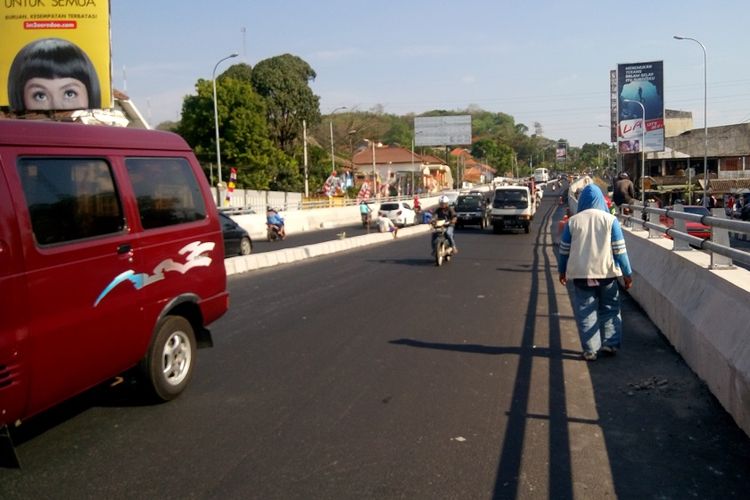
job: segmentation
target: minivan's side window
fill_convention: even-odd
[[[144,229],[156,228],[205,219],[207,213],[199,185],[187,160],[182,158],[127,158],[125,163],[137,201],[142,225]]]
[[[122,206],[109,164],[102,159],[82,158],[20,158],[16,164],[28,207],[33,231],[37,244],[43,246],[120,232],[126,227]]]

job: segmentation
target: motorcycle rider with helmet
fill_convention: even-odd
[[[286,235],[285,233],[284,220],[278,213],[275,209],[268,205],[266,214],[267,216],[267,225],[271,230],[276,231],[280,239],[283,240]]]
[[[434,228],[437,221],[445,221],[444,227],[446,228],[445,235],[452,248],[454,254],[458,254],[458,249],[455,242],[454,235],[454,228],[457,221],[457,215],[455,210],[449,204],[449,200],[446,195],[442,195],[439,199],[438,207],[435,210],[431,222]],[[433,255],[436,249],[437,232],[433,232],[432,237],[432,247]]]

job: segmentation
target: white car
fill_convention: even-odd
[[[416,220],[416,213],[407,202],[387,202],[381,204],[378,213],[379,216],[388,218],[397,226],[406,226],[415,224]]]

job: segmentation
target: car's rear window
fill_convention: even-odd
[[[384,211],[388,211],[397,210],[400,208],[398,203],[385,203],[381,204],[380,210]]]
[[[493,205],[494,208],[512,207],[521,208],[525,208],[528,203],[528,192],[524,190],[498,190],[495,194]]]
[[[465,197],[459,197],[457,201],[457,210],[465,210],[467,209],[472,210],[480,207],[482,200],[482,198],[478,196],[469,196]]]
[[[710,214],[707,208],[703,207],[684,207],[684,211],[687,213],[702,215],[710,215]]]

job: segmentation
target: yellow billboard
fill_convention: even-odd
[[[109,108],[113,106],[111,84],[110,17],[109,0],[2,0],[0,6],[0,106],[8,107],[16,113],[63,110]]]

